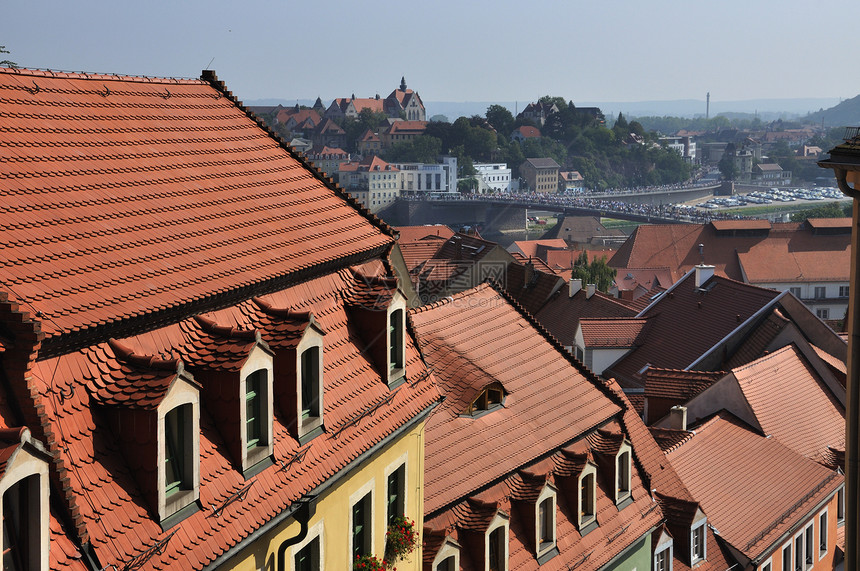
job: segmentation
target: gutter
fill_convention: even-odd
[[[340,470],[335,475],[304,495],[279,514],[254,531],[243,540],[218,557],[211,563],[203,567],[204,571],[216,569],[221,565],[251,545],[262,536],[270,532],[284,521],[312,503],[320,495],[347,476],[363,462],[426,418],[440,402],[435,401],[406,423],[368,449]],[[307,522],[302,523],[299,515],[295,515],[303,529],[297,537],[289,538],[282,543],[278,551],[278,558],[282,557],[282,548],[302,541],[307,532],[307,525],[314,510],[310,508]]]

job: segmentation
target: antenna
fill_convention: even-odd
[[[710,119],[709,118],[709,110],[710,96],[710,92],[707,92],[706,97],[706,120]]]
[[[207,70],[211,69],[211,65],[215,58],[214,55],[213,57],[204,69],[208,69]]]

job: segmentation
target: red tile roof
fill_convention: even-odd
[[[649,320],[640,318],[621,319],[605,318],[583,318],[579,321],[586,347],[593,348],[611,347],[616,348],[631,348],[639,346],[643,343],[643,338],[648,329]]]
[[[0,185],[5,223],[0,224],[4,245],[0,279],[13,297],[40,314],[48,340],[64,333],[85,332],[101,325],[172,311],[208,298],[213,292],[253,286],[274,279],[288,279],[297,272],[341,257],[383,250],[391,241],[387,226],[360,211],[283,144],[271,137],[236,103],[213,75],[213,82],[57,73],[0,68],[1,107],[8,120],[1,135],[7,152],[0,162]]]
[[[763,432],[774,437],[797,453],[817,461],[824,461],[830,447],[840,450],[845,450],[845,408],[833,394],[796,346],[792,344],[732,371]]]
[[[526,258],[531,257],[539,257],[539,250],[541,246],[545,252],[548,249],[567,250],[567,243],[562,239],[548,239],[544,240],[539,240],[515,241],[506,249],[510,252],[521,252]]]
[[[704,372],[676,370],[653,367],[644,372],[645,390],[646,398],[660,398],[677,400],[679,404],[683,404],[696,395],[708,388],[725,375],[725,372]]]
[[[443,239],[449,239],[456,233],[447,226],[439,223],[434,225],[398,226],[393,229],[399,233],[398,242],[402,245],[409,242],[413,242],[421,240],[428,236],[439,237]]]
[[[586,289],[579,290],[572,298],[569,294],[569,283],[559,289],[536,315],[537,320],[565,346],[572,346],[577,329],[582,318],[606,318],[629,317],[635,316],[636,311],[627,307],[611,297],[597,291],[588,299]]]
[[[531,126],[522,126],[515,129],[514,132],[519,134],[523,137],[526,138],[541,137],[541,131],[535,127]]]
[[[383,254],[393,245],[393,232],[325,180],[313,167],[260,127],[213,75],[206,82],[0,69],[0,140],[8,152],[0,160],[0,194],[7,221],[0,229],[4,252],[0,280],[11,293],[0,292],[0,317],[17,350],[3,360],[23,362],[11,384],[18,405],[54,458],[52,506],[62,506],[72,529],[52,521],[51,568],[82,567],[73,542],[89,542],[102,566],[122,568],[136,561],[150,569],[202,568],[403,426],[422,417],[439,398],[433,381],[409,336],[405,351],[406,382],[391,391],[371,362],[346,306],[385,298]],[[109,410],[151,410],[187,365],[204,391],[210,374],[236,371],[255,344],[276,352],[290,347],[312,320],[325,334],[324,393],[325,431],[301,447],[290,432],[289,420],[276,411],[273,436],[275,464],[246,480],[226,452],[228,443],[204,403],[200,415],[200,503],[203,507],[166,532],[153,517],[133,459],[135,454],[111,427]],[[142,430],[135,445],[152,450],[152,439]],[[35,322],[15,311],[19,301],[36,315]],[[6,400],[0,397],[0,416],[5,421]],[[48,335],[40,347],[39,326]]]
[[[695,368],[696,362],[728,335],[742,326],[747,320],[776,299],[781,294],[776,291],[749,285],[714,275],[699,288],[694,287],[695,272],[691,272],[637,316],[641,319],[648,319],[649,327],[635,350],[630,353],[612,367],[612,373],[620,376],[629,381],[636,378],[640,370],[647,364],[657,367],[673,369]]]
[[[754,432],[729,413],[722,412],[696,429],[693,437],[666,455],[695,499],[699,501],[709,520],[723,539],[749,558],[755,558],[768,552],[776,541],[796,525],[807,519],[821,502],[832,495],[843,484],[844,478],[835,472],[799,455],[774,438],[766,438]],[[727,470],[727,465],[739,468]]]
[[[570,477],[578,475],[588,457],[595,461],[600,454],[614,454],[624,437],[617,397],[579,365],[507,299],[487,284],[414,311],[410,314],[424,357],[435,372],[446,401],[431,415],[426,427],[425,494],[426,530],[430,531],[424,554],[425,561],[431,561],[446,532],[466,546],[461,553],[461,568],[476,569],[479,561],[467,540],[469,532],[484,532],[497,512],[510,516],[510,569],[539,569],[533,550],[533,529],[522,514],[529,502],[533,502],[547,481],[559,489],[556,532],[559,555],[539,568],[561,569],[578,561],[581,569],[598,569],[655,527],[663,516],[649,495],[636,464],[632,474],[632,503],[620,509],[614,503],[614,477],[598,476],[597,518],[599,526],[583,537],[571,521],[570,502],[576,501],[576,483],[570,484]],[[473,418],[461,414],[481,389],[497,381],[505,388],[504,406]],[[469,457],[469,462],[450,462],[455,457]]]
[[[768,283],[804,281],[848,281],[850,233],[834,234],[814,233],[813,230],[832,224],[836,227],[844,227],[845,221],[827,223],[814,220],[810,223],[771,223],[763,221],[719,221],[708,224],[640,225],[608,263],[622,274],[628,268],[669,268],[677,279],[702,261],[698,246],[704,243],[704,261],[715,266],[717,274],[739,281],[746,279],[749,283]]]
[[[570,363],[570,357],[535,330],[528,320],[503,296],[486,284],[436,303],[414,310],[410,313],[423,355],[434,371],[446,400],[431,417],[427,424],[425,472],[425,513],[431,514],[465,498],[484,484],[505,476],[513,467],[523,465],[609,419],[620,408]],[[477,418],[462,416],[468,406],[479,392],[493,382],[501,383],[505,392],[504,406]],[[451,463],[450,459],[466,453],[472,460],[467,463]]]

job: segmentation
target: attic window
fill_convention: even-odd
[[[535,503],[535,535],[536,557],[541,565],[557,554],[556,543],[556,506],[557,498],[556,491],[551,485],[547,484],[538,497]]]
[[[630,497],[631,489],[631,448],[626,439],[620,446],[615,458],[616,494],[616,505]]]
[[[595,464],[587,463],[579,477],[578,488],[578,526],[580,533],[584,535],[587,531],[588,526],[596,522],[596,468]]]
[[[504,389],[500,383],[493,383],[482,391],[472,403],[470,404],[465,413],[466,415],[475,416],[481,413],[496,409],[503,406],[504,396]]]
[[[324,352],[322,331],[317,328],[315,321],[311,318],[310,323],[306,329],[297,347],[295,355],[289,358],[295,359],[295,375],[296,399],[290,405],[293,409],[297,419],[297,435],[300,441],[311,438],[320,432],[323,424],[323,394]]]

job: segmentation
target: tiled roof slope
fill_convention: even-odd
[[[656,301],[637,316],[648,319],[649,327],[639,347],[630,353],[612,367],[612,372],[627,379],[634,379],[639,371],[647,364],[657,367],[673,369],[687,369],[722,339],[779,296],[780,292],[745,284],[718,276],[713,276],[702,284],[702,288],[695,288],[694,270],[678,282]]]
[[[689,533],[689,515],[698,505],[679,477],[637,412],[631,404],[629,397],[614,379],[609,379],[605,385],[624,403],[624,412],[621,424],[624,431],[628,436],[634,451],[634,459],[637,463],[644,483],[653,493],[663,512],[665,523],[680,543],[682,536]],[[724,571],[730,567],[730,559],[719,547],[712,528],[707,528],[707,559],[696,564],[695,568],[699,571]],[[676,548],[673,552],[673,569],[683,571],[690,569],[691,561],[688,553],[684,553],[682,549]]]
[[[798,454],[774,438],[767,438],[755,433],[734,416],[723,411],[696,429],[694,436],[667,454],[669,460],[694,498],[700,503],[710,522],[719,532],[722,538],[752,560],[767,552],[777,540],[805,518],[825,499],[831,496],[844,481],[841,475]],[[727,465],[739,468],[726,470]]]
[[[593,348],[609,347],[614,348],[630,348],[640,346],[649,328],[649,320],[640,318],[621,319],[605,318],[584,318],[579,321],[586,347]]]
[[[754,228],[749,223],[732,225],[726,222],[714,222],[709,224],[640,225],[610,260],[609,265],[622,271],[626,268],[670,268],[675,280],[702,261],[698,246],[704,244],[704,262],[716,266],[716,273],[735,280],[762,283],[793,281],[848,281],[850,234],[815,234],[810,223],[774,223],[759,222]],[[743,235],[752,233],[761,235]]]
[[[579,290],[572,298],[569,294],[569,287],[561,287],[546,303],[536,315],[537,320],[565,346],[571,347],[581,318],[605,318],[632,317],[636,315],[636,311],[623,305],[616,300],[600,292],[596,292],[588,299],[586,289]]]
[[[560,289],[564,289],[565,281],[554,273],[540,269],[538,265],[530,260],[523,263],[517,263],[513,262],[508,265],[505,273],[503,286],[518,303],[531,314],[535,315],[546,303],[553,293]]]
[[[366,355],[365,348],[350,324],[346,300],[361,285],[355,273],[345,269],[205,315],[204,320],[192,319],[121,340],[136,355],[201,357],[199,361],[187,363],[205,392],[208,371],[216,371],[232,361],[211,363],[199,343],[213,332],[212,322],[221,326],[221,342],[248,343],[244,330],[259,333],[261,341],[276,351],[297,341],[296,326],[298,318],[313,315],[317,327],[325,333],[324,366],[324,433],[300,447],[276,406],[273,435],[275,464],[246,480],[225,453],[228,444],[213,416],[201,405],[200,429],[200,502],[203,508],[165,532],[150,515],[130,464],[123,459],[122,444],[111,430],[104,406],[118,404],[100,398],[102,405],[89,402],[111,386],[125,390],[130,375],[148,374],[156,380],[168,369],[165,360],[133,358],[117,344],[101,343],[80,351],[38,362],[34,372],[35,382],[46,403],[47,421],[63,442],[55,452],[66,470],[74,495],[79,498],[80,513],[101,564],[120,568],[175,532],[163,548],[146,562],[147,569],[200,569],[371,448],[432,405],[439,398],[432,375],[428,373],[409,336],[405,350],[406,382],[390,391]],[[131,396],[158,398],[163,388],[136,383]],[[249,484],[253,484],[241,499],[229,499]],[[115,400],[124,396],[116,390],[109,390]]]
[[[172,311],[233,290],[291,278],[295,273],[353,255],[357,263],[391,244],[388,227],[364,212],[258,124],[211,73],[211,82],[60,73],[0,68],[0,198],[2,249],[0,282],[12,297],[41,315],[47,339],[137,317]]]
[[[411,242],[419,241],[429,236],[440,237],[446,240],[450,238],[454,235],[454,231],[447,226],[439,224],[433,225],[398,226],[394,228],[399,234],[398,242],[402,245]]]
[[[426,436],[425,481],[425,514],[432,514],[462,500],[478,488],[507,476],[512,469],[526,464],[604,423],[621,409],[596,384],[575,367],[562,350],[537,331],[525,316],[489,285],[485,284],[442,301],[414,310],[410,314],[422,352],[437,378],[445,400],[428,421]],[[467,407],[484,388],[495,382],[501,383],[505,393],[504,406],[477,418],[462,416]],[[450,461],[468,455],[469,462]]]
[[[826,461],[829,447],[839,450],[845,450],[845,410],[793,343],[747,365],[732,371],[763,432],[774,437],[797,453],[820,462]]]

